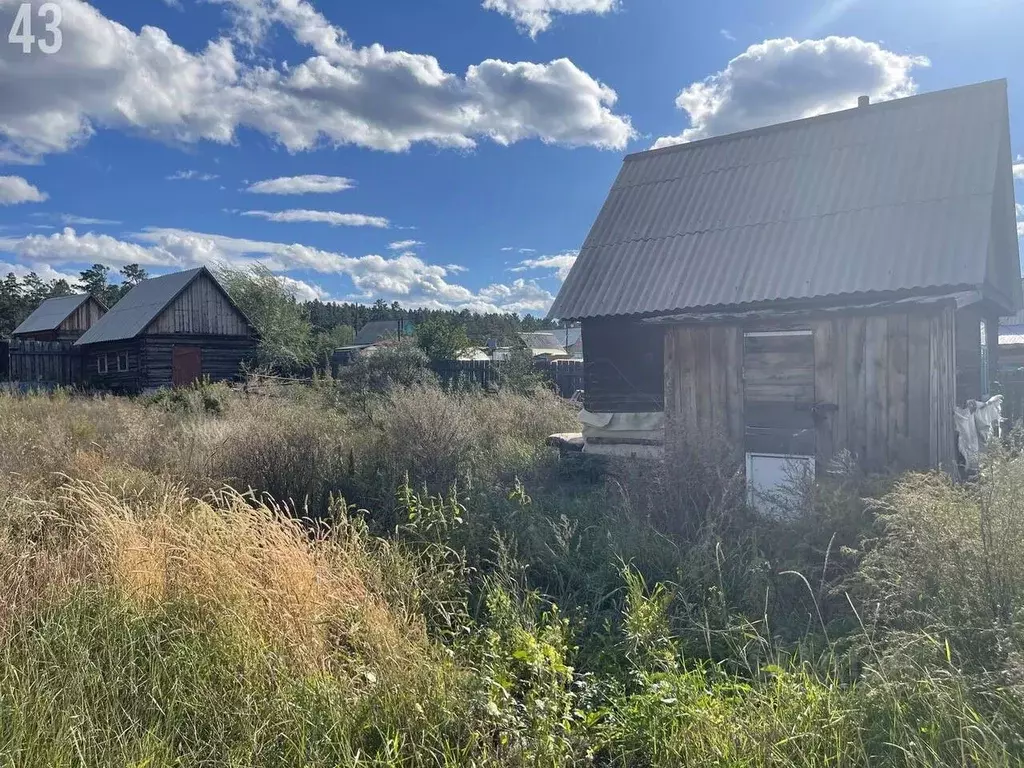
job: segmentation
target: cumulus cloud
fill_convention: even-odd
[[[0,205],[10,205],[33,202],[42,202],[48,199],[48,195],[42,192],[23,178],[18,176],[0,176]],[[0,86],[0,92],[2,92],[2,86]]]
[[[24,265],[0,261],[0,275],[5,276],[12,273],[19,278],[23,278],[33,272],[42,280],[48,282],[56,280],[64,280],[73,286],[77,283],[79,276],[71,273],[58,271],[48,264],[38,263],[30,267]]]
[[[194,170],[183,170],[166,177],[169,180],[187,180],[210,181],[218,179],[220,176],[216,174],[204,173]]]
[[[557,278],[562,281],[566,279],[578,256],[578,251],[569,251],[564,253],[550,256],[524,260],[516,267],[510,271],[517,272],[540,269],[547,269],[554,270]]]
[[[278,275],[277,278],[295,299],[301,302],[317,300],[325,301],[330,299],[330,293],[320,286],[314,283],[310,283],[283,275]]]
[[[421,241],[411,239],[407,240],[403,240],[389,243],[388,248],[394,251],[407,251],[424,245],[425,244]]]
[[[89,264],[100,262],[116,266],[135,262],[151,269],[179,270],[201,265],[222,265],[239,268],[261,265],[296,282],[290,284],[301,296],[326,295],[323,289],[314,284],[298,281],[286,273],[300,271],[346,276],[353,285],[352,299],[369,302],[378,298],[401,301],[405,306],[492,312],[544,312],[554,299],[553,295],[534,281],[519,279],[509,284],[493,284],[477,291],[449,281],[449,275],[457,270],[430,264],[410,253],[391,258],[373,254],[356,257],[297,244],[253,240],[172,228],[151,227],[131,235],[128,241],[90,232],[81,234],[71,228],[49,235],[36,234],[18,238],[0,238],[0,252],[13,253],[22,264]]]
[[[460,273],[467,272],[468,268],[464,266],[456,264],[446,264],[445,269],[453,273]]]
[[[241,215],[264,218],[270,221],[288,223],[325,223],[335,226],[389,228],[389,220],[383,217],[327,211],[294,209],[274,212],[259,210],[243,211]]]
[[[601,15],[611,12],[618,7],[618,0],[484,0],[483,5],[485,9],[496,11],[511,18],[519,29],[534,38],[541,32],[546,31],[552,23],[554,15],[571,15],[587,13]]]
[[[856,106],[859,95],[869,95],[874,102],[912,95],[918,89],[911,75],[914,68],[930,66],[927,58],[895,53],[855,37],[828,37],[820,40],[771,39],[752,46],[731,61],[724,70],[686,87],[676,99],[677,107],[688,114],[690,126],[679,135],[659,138],[654,147],[662,147],[835,111]]]
[[[1024,180],[1024,156],[1018,155],[1015,160],[1012,166],[1013,174],[1014,178]]]
[[[353,188],[356,184],[353,180],[343,177],[313,174],[269,179],[251,184],[245,191],[252,193],[265,194],[291,195],[335,193]]]
[[[232,143],[240,127],[260,132],[294,153],[329,146],[352,145],[386,151],[404,151],[418,143],[471,149],[483,138],[504,145],[531,138],[566,145],[622,149],[634,134],[629,118],[614,113],[617,93],[564,58],[541,64],[488,59],[459,74],[446,72],[433,56],[388,50],[377,44],[358,48],[306,0],[220,0],[238,18],[238,36],[251,42],[273,25],[282,26],[315,55],[292,65],[236,56],[236,41],[220,37],[196,52],[179,46],[160,28],[145,26],[137,32],[111,20],[83,0],[61,0],[63,43],[60,55],[23,54],[17,46],[0,46],[0,70],[10,74],[0,82],[0,155],[28,163],[47,154],[72,150],[102,128],[128,131],[154,139],[188,144],[204,141]],[[0,29],[10,29],[18,3],[0,2]]]

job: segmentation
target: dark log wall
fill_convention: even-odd
[[[659,412],[664,409],[664,332],[661,327],[645,325],[633,320],[610,318],[583,321],[582,328],[585,374],[585,407],[593,413],[636,413]]]
[[[805,349],[782,350],[783,342],[744,341],[744,333],[800,329],[795,326],[686,326],[670,328],[666,333],[665,358],[666,445],[670,449],[709,435],[722,435],[736,447],[736,459],[741,459],[749,436],[790,429],[797,454],[810,450],[803,436],[809,424],[814,428],[813,452],[822,466],[846,448],[868,469],[943,467],[953,471],[955,460],[953,416],[956,362],[954,310],[949,307],[935,311],[809,320],[802,328],[813,332],[813,393],[808,386]],[[807,418],[808,394],[813,398]],[[791,355],[788,364],[778,355]]]
[[[154,320],[145,331],[149,335],[162,335],[175,334],[229,336],[251,336],[251,330],[245,318],[232,306],[223,293],[207,276],[201,275]]]
[[[145,387],[145,372],[141,345],[138,339],[105,344],[89,345],[84,348],[82,355],[82,374],[84,383],[91,388],[102,389],[118,392],[137,392]],[[118,354],[127,353],[128,370],[118,371]],[[104,357],[107,361],[106,373],[101,373],[98,361]]]
[[[146,372],[145,387],[172,387],[172,362],[174,345],[197,347],[202,351],[202,375],[213,381],[228,381],[238,377],[242,363],[251,358],[255,349],[255,340],[235,337],[193,336],[179,334],[172,336],[148,336],[143,338],[142,349]]]

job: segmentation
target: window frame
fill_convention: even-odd
[[[107,354],[97,355],[97,372],[100,376],[109,373],[109,357]]]
[[[130,354],[127,350],[123,352],[119,352],[116,354],[117,362],[117,372],[126,372],[130,370]],[[122,368],[122,358],[123,356],[124,364]]]

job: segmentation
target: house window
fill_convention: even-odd
[[[129,353],[126,351],[117,353],[117,368],[118,372],[125,372],[129,370]]]
[[[987,326],[985,321],[981,319],[980,324],[980,344],[981,342],[980,355],[981,395],[982,399],[987,399],[991,393],[989,383],[989,351],[987,335]]]
[[[109,361],[107,355],[98,355],[97,358],[97,370],[98,374],[107,374],[109,369]]]

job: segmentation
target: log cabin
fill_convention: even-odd
[[[13,339],[51,342],[56,341],[74,341],[93,326],[107,311],[105,306],[90,294],[75,295],[49,298],[43,301],[11,334]]]
[[[548,317],[582,322],[585,365],[585,407],[581,415],[587,452],[666,457],[670,465],[690,449],[712,439],[723,439],[747,477],[777,475],[781,463],[794,461],[819,472],[843,451],[868,469],[957,467],[953,406],[986,396],[997,361],[999,317],[1014,314],[1022,305],[1006,83],[995,81],[874,104],[864,97],[854,109],[628,155]]]
[[[218,381],[235,379],[239,374],[241,365],[253,355],[257,340],[256,329],[206,267],[150,278],[139,283],[77,341],[75,347],[81,350],[83,377],[87,386],[119,392],[137,392],[165,387],[188,385],[202,378]]]

